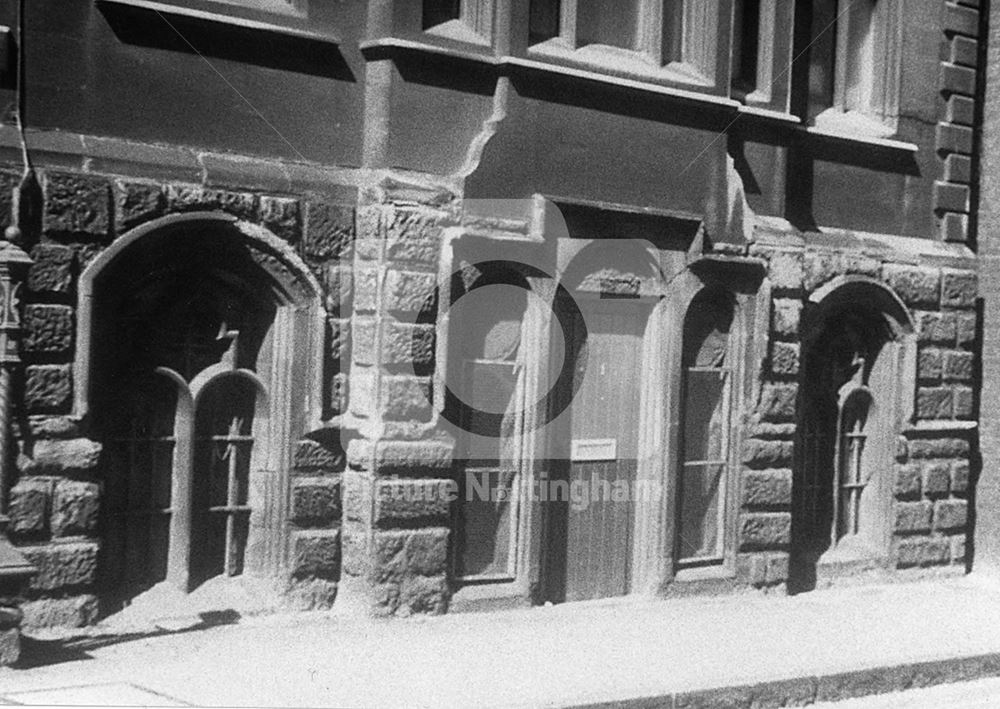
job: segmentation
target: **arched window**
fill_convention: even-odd
[[[716,290],[704,290],[692,300],[685,318],[683,336],[683,397],[681,415],[681,454],[678,490],[677,560],[681,565],[720,562],[723,556],[726,485],[729,469],[729,446],[732,387],[731,331],[734,315],[734,306],[730,294]]]
[[[450,403],[461,410],[459,415],[464,439],[461,443],[460,504],[456,508],[455,575],[460,582],[514,580],[516,560],[518,497],[518,425],[521,406],[521,336],[529,292],[517,275],[501,270],[482,274],[467,288],[460,286],[452,295],[450,336],[455,375],[449,378],[449,387],[458,400]]]
[[[846,537],[859,535],[862,497],[872,474],[872,466],[865,464],[865,449],[868,437],[867,425],[874,401],[870,390],[862,385],[851,387],[842,399],[839,418],[840,422],[836,456],[837,480],[838,490],[835,498],[837,505],[835,516],[837,542]]]

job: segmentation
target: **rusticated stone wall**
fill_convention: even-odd
[[[220,211],[265,227],[296,250],[325,288],[328,323],[323,416],[335,428],[345,408],[348,374],[338,370],[351,333],[347,316],[352,291],[351,268],[355,208],[352,188],[327,181],[324,174],[299,175],[261,163],[251,164],[220,157],[217,161],[185,151],[154,150],[158,163],[134,164],[137,146],[117,146],[115,158],[103,162],[125,174],[83,172],[87,166],[39,170],[44,202],[40,224],[28,233],[26,248],[34,260],[22,291],[24,333],[22,395],[16,397],[17,476],[10,491],[10,537],[39,569],[23,605],[26,626],[82,626],[113,609],[101,608],[100,503],[104,480],[101,462],[102,444],[92,434],[99,410],[81,418],[74,410],[73,362],[75,357],[77,288],[80,272],[113,241],[135,227],[157,217],[195,210]],[[293,479],[289,495],[291,530],[287,600],[296,607],[329,607],[336,595],[340,569],[341,474],[346,460],[336,434],[322,431],[303,439],[288,456]],[[12,170],[0,172],[0,216],[9,224],[11,195],[21,174]],[[190,182],[191,173],[202,176],[201,182]]]
[[[839,275],[855,274],[877,279],[890,288],[905,304],[915,325],[917,342],[916,381],[901,383],[913,387],[912,416],[899,427],[895,468],[882,474],[892,475],[894,491],[891,547],[888,570],[918,569],[917,574],[965,571],[966,541],[971,532],[968,510],[978,401],[975,394],[977,339],[977,277],[972,259],[964,269],[955,264],[940,266],[915,253],[866,248],[847,236],[843,247],[784,246],[778,239],[751,247],[751,251],[767,260],[773,295],[767,360],[762,363],[762,382],[757,403],[749,418],[744,442],[739,529],[739,573],[742,580],[760,588],[779,587],[788,582],[792,523],[792,494],[798,395],[800,386],[801,324],[803,308],[810,294]]]

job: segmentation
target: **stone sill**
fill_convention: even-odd
[[[272,34],[276,34],[339,45],[340,40],[337,36],[308,29],[304,26],[305,18],[289,15],[288,24],[278,21],[258,20],[225,13],[197,9],[155,0],[97,0],[97,5],[113,8],[117,6],[125,6],[149,11],[167,17],[180,17],[212,23],[230,25]],[[285,16],[276,15],[276,20]]]

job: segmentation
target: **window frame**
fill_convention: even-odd
[[[729,79],[729,91],[731,97],[742,102],[745,106],[788,114],[791,109],[790,82],[795,16],[795,0],[759,0],[759,12],[755,87],[747,93],[733,86],[733,62],[730,56]],[[741,43],[740,28],[736,21],[738,4],[743,0],[732,0],[733,15],[731,36],[733,53]]]
[[[727,93],[729,51],[720,51],[721,47],[729,47],[732,13],[725,12],[728,0],[678,0],[676,14],[681,20],[681,28],[675,29],[680,39],[671,42],[667,39],[668,31],[655,29],[663,26],[664,10],[672,0],[638,0],[637,51],[601,44],[578,45],[576,29],[580,0],[561,0],[559,12],[559,32],[555,37],[536,42],[530,39],[530,3],[542,0],[522,0],[520,11],[515,17],[512,29],[512,50],[515,55],[636,79],[676,85],[687,89],[723,96]]]
[[[900,101],[903,4],[900,0],[853,0],[855,2],[871,2],[873,6],[868,34],[867,48],[871,53],[871,58],[861,59],[852,55],[851,42],[851,22],[855,17],[851,0],[824,0],[835,3],[836,27],[826,31],[835,31],[835,41],[831,58],[832,66],[825,67],[833,76],[832,95],[829,106],[813,115],[814,107],[807,102],[807,120],[816,130],[838,134],[855,134],[868,137],[889,138],[897,133]],[[867,76],[870,83],[869,94],[861,98],[867,104],[858,108],[851,105],[849,78],[852,66],[860,66]],[[812,81],[814,63],[810,60],[807,80]],[[814,36],[814,28],[810,28],[808,35],[810,42]]]
[[[727,538],[727,507],[735,477],[733,470],[733,414],[738,364],[733,340],[740,336],[735,330],[738,322],[736,295],[727,289],[723,290],[714,285],[703,288],[689,302],[680,330],[686,335],[688,319],[697,315],[691,310],[703,294],[712,299],[726,298],[732,318],[726,338],[725,355],[722,367],[687,365],[683,353],[681,379],[676,406],[678,410],[677,485],[675,561],[678,570],[706,566],[719,566],[725,563],[726,551],[732,541]],[[704,470],[721,465],[720,481],[716,514],[716,553],[707,555],[684,557],[680,551],[681,531],[683,527],[684,483],[689,467],[695,467]],[[725,379],[720,398],[722,407],[721,454],[716,460],[690,460],[684,435],[689,411],[687,386],[691,372],[713,372],[724,373]],[[682,336],[681,351],[685,353],[689,343]]]

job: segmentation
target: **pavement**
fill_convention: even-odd
[[[757,594],[658,600],[622,599],[507,611],[372,621],[319,613],[240,617],[236,612],[206,613],[192,623],[178,618],[127,631],[105,624],[73,637],[29,639],[20,666],[0,670],[0,703],[74,705],[340,707],[594,706],[689,707],[754,707],[801,705],[959,681],[1000,677],[1000,584],[975,577],[818,591],[793,597]],[[991,685],[1000,699],[1000,682]]]

